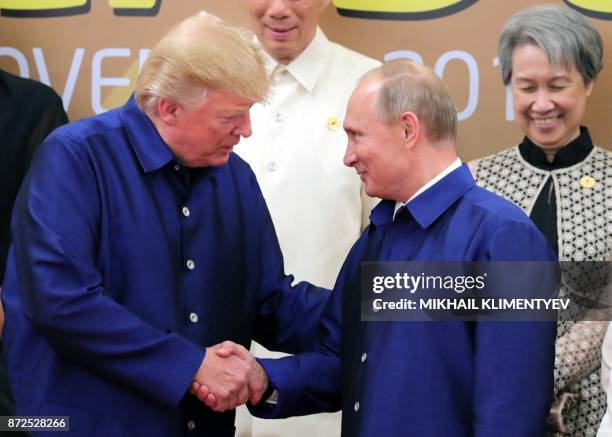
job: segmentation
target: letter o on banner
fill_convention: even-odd
[[[28,63],[26,57],[18,50],[14,48],[10,47],[0,47],[0,56],[7,56],[13,58],[17,63],[19,70],[19,76],[26,78],[30,78]]]
[[[473,56],[464,51],[455,50],[444,53],[438,60],[435,65],[434,72],[441,78],[443,78],[444,69],[450,60],[460,60],[467,64],[469,76],[469,88],[468,99],[466,107],[457,114],[459,122],[468,118],[475,112],[477,107],[479,98],[479,72],[477,63]]]
[[[417,64],[424,65],[424,61],[420,54],[414,51],[408,50],[398,50],[387,53],[384,57],[384,61],[389,61],[397,59],[407,59]]]

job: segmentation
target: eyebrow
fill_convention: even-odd
[[[566,80],[570,81],[572,79],[566,74],[562,74],[560,75],[554,76],[547,81],[551,82],[549,81],[562,80]],[[519,81],[534,82],[535,80],[529,77],[527,77],[515,76],[515,80]]]
[[[244,114],[249,112],[250,108],[249,106],[249,108],[242,110],[236,110],[224,112],[220,113],[225,116],[235,116]]]

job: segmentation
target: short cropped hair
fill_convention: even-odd
[[[269,89],[269,82],[264,66],[264,61],[259,48],[254,44],[252,35],[245,30],[215,22],[206,14],[199,14],[188,18],[170,30],[151,51],[138,78],[135,94],[136,101],[141,110],[148,114],[156,114],[157,103],[160,98],[166,98],[188,107],[193,107],[200,102],[207,89],[217,89],[226,91],[252,101],[264,101]]]
[[[456,110],[445,83],[428,68],[403,59],[399,59],[386,62],[367,73],[364,77],[379,76],[383,81],[375,102],[375,110],[379,118],[387,124],[395,123],[404,112],[414,112],[425,128],[427,137],[431,141],[438,141],[444,139],[456,140],[457,130],[457,115]]]
[[[525,45],[535,45],[545,52],[550,64],[562,66],[569,70],[574,66],[581,75],[585,83],[589,83],[595,80],[603,67],[603,45],[601,37],[596,28],[580,13],[571,9],[557,5],[543,5],[525,9],[512,16],[503,28],[499,43],[499,57],[503,83],[509,85],[512,75],[512,56],[515,48]]]

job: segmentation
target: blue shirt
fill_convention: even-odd
[[[185,393],[204,356],[204,348],[228,339],[249,347],[251,337],[269,347],[294,353],[311,344],[328,292],[301,282],[292,288],[292,277],[284,275],[282,258],[270,217],[255,177],[246,163],[232,153],[227,164],[217,168],[185,169],[178,164],[148,118],[137,107],[132,99],[123,108],[58,129],[43,143],[18,198],[12,224],[14,239],[2,295],[7,320],[3,337],[10,379],[19,415],[70,415],[70,429],[78,435],[136,435],[159,436],[182,435],[191,419],[196,424],[195,435],[223,435],[233,431],[233,413],[216,414]]]
[[[466,166],[461,166],[407,204],[393,221],[394,201],[382,201],[372,213],[370,224],[348,256],[322,318],[320,343],[310,352],[279,360],[261,360],[272,382],[279,390],[278,404],[272,412],[260,407],[255,413],[265,417],[277,417],[343,409],[342,436],[414,436],[441,437],[496,436],[531,437],[543,435],[552,395],[555,322],[360,322],[360,267],[362,261],[500,261],[553,260],[554,256],[544,238],[520,209],[502,198],[476,186]]]

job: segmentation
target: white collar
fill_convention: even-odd
[[[285,67],[289,72],[308,92],[312,92],[316,83],[323,73],[330,53],[330,45],[329,41],[321,29],[317,27],[314,38],[299,56]],[[269,77],[280,64],[264,50],[262,50],[265,61],[266,71]]]

